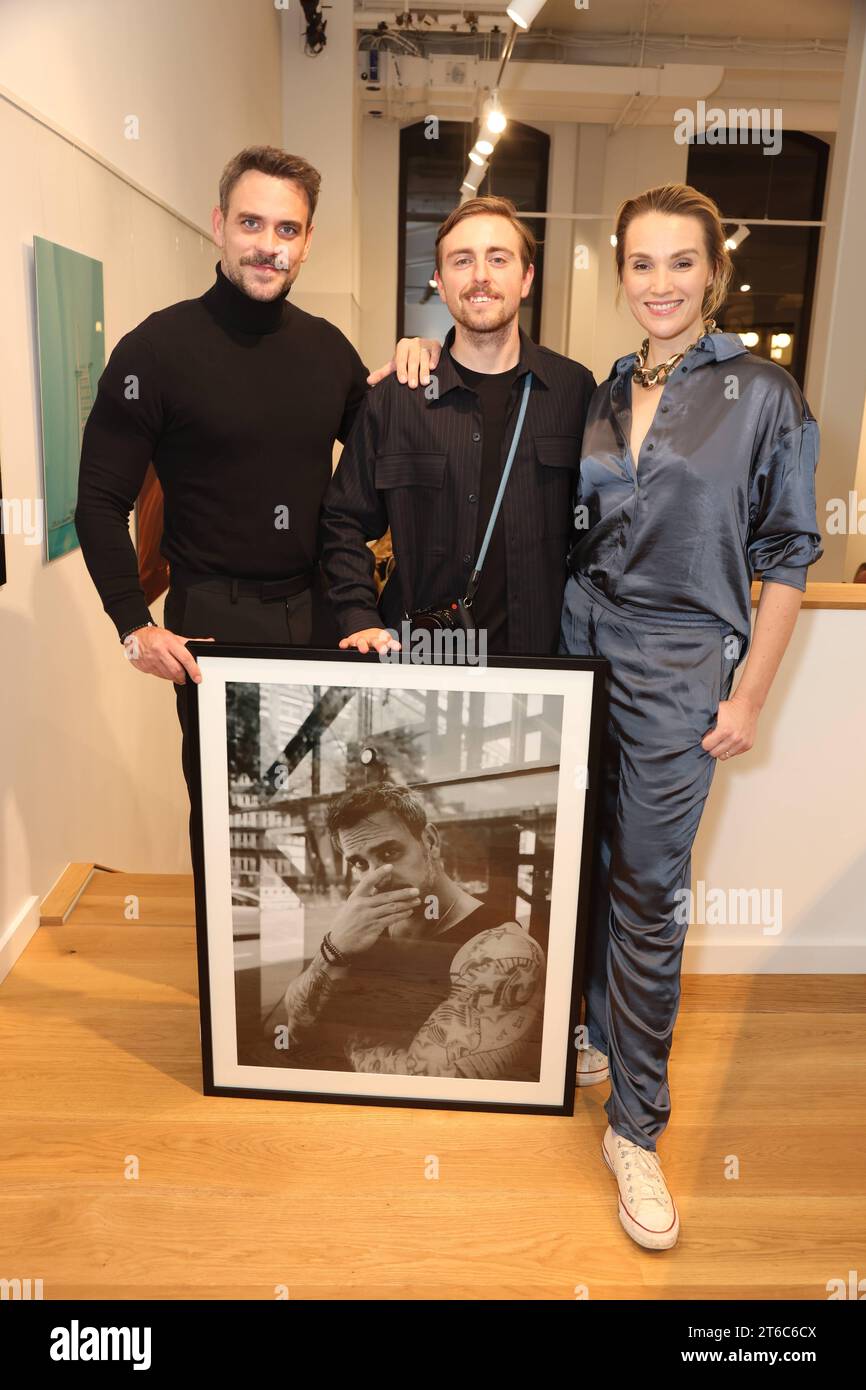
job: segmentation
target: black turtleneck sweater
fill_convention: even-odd
[[[75,522],[85,562],[118,635],[151,619],[139,581],[137,558],[129,533],[129,516],[151,459],[165,495],[162,552],[169,563],[197,573],[255,579],[280,579],[310,568],[318,556],[318,524],[321,501],[331,475],[333,442],[345,442],[366,391],[367,370],[353,347],[335,326],[281,299],[266,304],[251,299],[225,277],[218,263],[216,283],[200,298],[183,301],[152,314],[118,342],[105,369],[84,431]]]

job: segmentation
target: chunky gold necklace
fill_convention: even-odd
[[[652,368],[646,367],[649,344],[649,338],[645,338],[637,353],[632,375],[634,381],[647,388],[666,382],[673,371],[686,354],[699,342],[700,338],[680,352],[675,353],[663,362]],[[710,319],[705,322],[702,337],[709,333],[720,332],[714,320]]]

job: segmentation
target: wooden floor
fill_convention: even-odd
[[[199,1035],[191,879],[97,873],[65,926],[41,927],[0,990],[0,1278],[42,1278],[45,1298],[271,1298],[284,1285],[290,1298],[535,1299],[707,1298],[826,1300],[828,1279],[866,1276],[866,993],[862,976],[687,977],[671,1063],[674,1117],[658,1148],[682,1218],[681,1240],[673,1252],[641,1252],[622,1231],[617,1218],[615,1184],[599,1155],[608,1085],[579,1091],[573,1119],[205,1098],[200,1093]],[[124,921],[123,897],[139,894],[141,919]],[[439,1180],[425,1179],[425,1160],[439,1158]],[[140,1161],[138,1181],[123,1176],[131,1155]],[[739,1162],[739,1178],[725,1178],[732,1155]]]

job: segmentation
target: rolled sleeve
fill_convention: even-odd
[[[764,437],[766,441],[751,478],[749,504],[750,524],[747,551],[751,573],[766,582],[776,582],[805,590],[807,569],[824,553],[817,523],[815,480],[819,449],[819,428],[792,379],[790,388],[785,389],[773,408]]]

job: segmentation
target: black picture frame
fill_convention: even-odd
[[[576,1051],[591,885],[595,815],[606,705],[605,660],[573,657],[489,657],[479,666],[393,661],[386,663],[375,654],[301,648],[190,642],[189,649],[200,665],[203,684],[187,683],[192,812],[190,826],[194,880],[204,1095],[437,1109],[573,1115]],[[268,1065],[249,1055],[250,1023],[258,1007],[264,1020],[265,934],[260,923],[276,914],[263,907],[262,862],[259,857],[259,893],[250,910],[258,920],[258,995],[248,1008],[250,970],[237,964],[249,950],[237,924],[245,908],[243,891],[226,874],[226,845],[231,860],[231,775],[242,785],[250,762],[248,728],[258,729],[258,812],[279,827],[314,809],[320,822],[322,796],[320,784],[329,740],[331,781],[358,777],[347,750],[342,774],[336,724],[357,699],[380,717],[395,691],[414,708],[434,704],[460,710],[467,738],[440,740],[431,715],[420,732],[426,760],[442,756],[442,743],[462,747],[469,741],[477,758],[477,718],[467,722],[467,711],[486,707],[487,694],[511,715],[492,730],[505,729],[513,749],[516,729],[541,724],[532,747],[553,746],[559,700],[559,758],[462,778],[456,765],[444,782],[377,774],[363,785],[385,782],[410,788],[414,797],[497,795],[512,836],[516,825],[519,845],[547,843],[548,935],[544,937],[544,988],[531,1078],[516,1068],[492,1078],[311,1066],[280,1058],[279,1075],[268,1050]],[[312,795],[298,794],[289,811],[277,776],[285,767],[293,778],[309,754]],[[385,767],[403,757],[400,729],[379,734]],[[310,887],[301,907],[304,943],[296,973],[306,969],[307,916],[316,900]],[[270,712],[279,705],[279,736],[261,732],[264,697]],[[516,791],[535,788],[536,804],[522,810]],[[581,849],[576,861],[567,834],[573,816]],[[295,730],[277,759],[264,766],[288,729]],[[470,822],[489,834],[491,815]],[[521,924],[519,895],[509,929]],[[543,714],[525,717],[540,697]],[[446,857],[440,843],[438,863],[443,874]],[[550,797],[555,793],[552,839]],[[314,875],[305,854],[306,879]],[[524,830],[529,821],[543,830]]]

